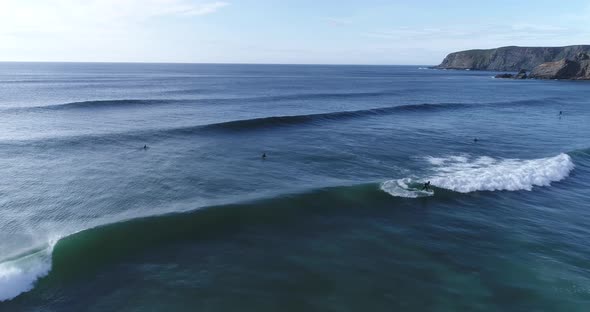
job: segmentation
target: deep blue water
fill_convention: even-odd
[[[0,307],[0,311],[515,311],[589,311],[590,302],[590,82],[493,79],[491,72],[427,70],[411,66],[339,66],[154,64],[0,63]],[[429,190],[420,190],[427,180],[434,186]]]

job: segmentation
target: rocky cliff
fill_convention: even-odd
[[[483,50],[470,50],[451,53],[446,57],[440,65],[433,67],[440,69],[462,69],[479,70],[502,71],[512,71],[516,72],[522,69],[530,71],[540,64],[548,62],[555,62],[564,59],[572,59],[581,53],[590,53],[590,45],[574,45],[576,46],[556,47],[518,47],[514,46]]]
[[[545,79],[567,79],[590,80],[590,55],[586,53],[580,53],[572,58],[559,60],[559,61],[543,63],[534,68],[530,75],[530,78]]]

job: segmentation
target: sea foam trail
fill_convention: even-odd
[[[0,262],[0,301],[9,300],[33,288],[37,280],[49,274],[53,263],[62,271],[71,271],[74,266],[80,270],[80,266],[69,261],[80,262],[83,269],[85,265],[93,265],[91,261],[82,257],[97,258],[102,261],[123,250],[135,250],[139,248],[149,248],[155,243],[162,243],[192,235],[202,237],[206,231],[214,231],[220,228],[219,220],[224,219],[224,225],[229,228],[235,228],[244,222],[268,221],[269,216],[274,216],[267,211],[276,211],[277,201],[281,201],[278,205],[285,205],[284,198],[281,197],[263,202],[258,202],[253,206],[243,204],[201,210],[197,213],[179,214],[131,220],[86,230],[64,238],[61,242],[61,256],[52,255],[57,238],[53,239],[45,248],[36,250],[24,256]],[[433,175],[422,178],[409,178],[387,181],[381,184],[381,189],[391,195],[397,197],[413,198],[431,196],[441,188],[463,193],[476,191],[515,190],[530,190],[535,186],[547,186],[568,176],[575,166],[568,154],[560,154],[553,157],[527,160],[511,159],[498,159],[490,157],[453,156],[439,158],[429,157],[425,160],[432,166]],[[302,195],[289,206],[293,211],[300,212],[302,206],[315,209],[335,200],[340,200],[342,205],[357,205],[365,203],[367,198],[374,198],[384,193],[375,193],[375,184],[352,187],[343,187],[321,190]],[[109,241],[110,252],[100,251],[101,258],[91,253],[104,247],[104,241]],[[430,180],[435,190],[421,190],[420,182]],[[351,201],[351,197],[341,194],[358,194],[358,201]],[[275,214],[275,220],[290,219],[281,214]]]
[[[424,190],[418,187],[412,189],[411,185],[418,185],[417,181],[411,178],[403,178],[405,179],[390,180],[382,183],[380,187],[384,191],[395,197],[415,198],[422,197],[431,196],[434,194],[432,191]]]
[[[0,263],[0,302],[12,299],[22,293],[33,289],[36,281],[40,278],[45,276],[50,272],[52,264],[51,258],[54,243],[46,248],[35,252],[21,258]]]
[[[569,155],[563,153],[553,157],[527,160],[513,159],[499,159],[488,157],[453,156],[440,158],[430,156],[426,159],[433,167],[434,175],[413,181],[408,178],[404,179],[387,181],[381,184],[381,189],[393,196],[413,198],[421,196],[422,191],[417,191],[419,182],[430,181],[433,186],[440,188],[462,193],[466,193],[478,191],[503,191],[532,190],[534,186],[548,186],[553,182],[564,180],[575,167]],[[407,187],[413,183],[417,186],[413,188]]]

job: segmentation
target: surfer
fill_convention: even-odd
[[[266,157],[267,157],[265,152],[264,152],[261,157],[263,158],[261,159],[266,159]]]
[[[147,148],[147,145],[144,145],[143,149],[146,150],[147,150],[148,146]]]
[[[479,139],[475,138],[473,140],[475,143],[479,141],[477,140]]]
[[[426,191],[430,190],[431,182],[429,181],[425,183],[424,184],[424,185],[422,189],[423,190],[428,190]]]

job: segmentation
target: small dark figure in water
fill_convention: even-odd
[[[266,157],[266,153],[263,153],[262,155],[262,159],[266,159],[267,155]]]
[[[563,112],[561,111],[559,111],[559,119],[561,119],[563,114]]]
[[[147,145],[144,145],[143,149],[146,150],[148,148]]]
[[[431,182],[429,181],[425,183],[424,184],[424,185],[422,189],[423,190],[428,190],[426,191],[430,190]]]
[[[473,139],[474,142],[478,142],[478,139],[476,138]]]

